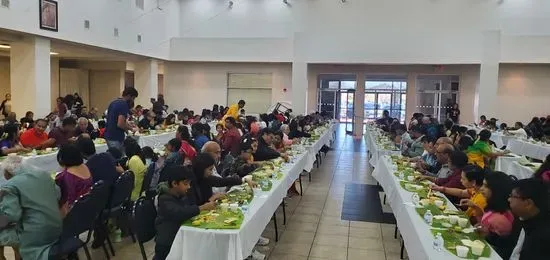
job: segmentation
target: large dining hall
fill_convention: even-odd
[[[0,0],[0,260],[137,260],[550,260],[550,67],[550,0],[407,1],[379,0]]]

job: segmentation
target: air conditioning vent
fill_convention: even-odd
[[[10,0],[1,0],[1,6],[4,7],[9,8],[10,2]]]
[[[90,27],[90,21],[89,20],[85,20],[84,23],[84,28],[89,29]]]
[[[114,36],[117,37],[119,36],[119,32],[118,28],[114,28]]]
[[[144,10],[144,0],[135,0],[136,7],[142,10]]]
[[[137,35],[137,40],[140,44],[142,40],[142,36],[141,35]]]

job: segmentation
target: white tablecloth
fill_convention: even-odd
[[[542,160],[544,161],[547,155],[550,154],[550,145],[535,144],[525,141],[518,139],[510,139],[508,143],[507,149],[516,154],[521,155],[527,156],[532,158]]]
[[[320,136],[320,137],[315,143],[308,147],[307,160],[307,161],[304,168],[305,171],[310,172],[313,168],[314,163],[316,159],[316,155],[324,145],[330,146],[334,138],[334,133],[336,128],[336,124],[331,124],[328,128],[328,130],[324,132],[324,134]]]
[[[384,155],[398,155],[401,153],[400,151],[388,150],[378,146],[375,139],[372,131],[367,128],[366,134],[365,137],[367,145],[368,153],[371,156],[369,160],[369,163],[374,167],[376,166],[380,157]]]
[[[419,216],[414,207],[406,204],[412,204],[412,193],[401,188],[398,178],[396,178],[393,172],[389,156],[381,156],[373,173],[373,177],[379,182],[387,196],[387,201],[391,207],[397,222],[397,225],[403,238],[405,247],[410,260],[420,260],[433,259],[435,260],[460,259],[446,250],[439,252],[433,249],[433,236],[430,230],[430,226]],[[501,259],[499,255],[493,250],[490,259]],[[448,208],[452,210],[456,210],[453,204],[447,201]]]
[[[519,161],[521,157],[516,155],[513,157],[497,157],[495,165],[495,171],[501,171],[508,174],[508,175],[512,175],[519,179],[531,178],[535,171],[531,168],[520,164]]]
[[[172,245],[171,250],[167,258],[169,260],[211,259],[222,260],[242,260],[250,255],[261,234],[269,222],[273,214],[279,206],[282,200],[287,194],[287,190],[299,176],[306,167],[309,162],[310,153],[314,152],[314,157],[318,150],[308,149],[305,152],[293,158],[292,162],[287,164],[283,168],[284,177],[280,180],[272,180],[273,183],[271,191],[257,193],[249,206],[249,210],[246,214],[240,229],[230,230],[222,230],[216,229],[212,230],[183,226],[179,230]],[[312,147],[320,147],[332,138],[335,127],[332,125]],[[330,137],[326,137],[327,133]]]
[[[30,165],[34,166],[50,173],[60,171],[61,169],[57,161],[57,153],[51,153],[51,154],[31,156],[27,156],[23,158],[24,162]],[[141,147],[148,146],[155,148],[163,148],[164,146],[170,139],[175,138],[175,132],[171,132],[154,135],[145,136],[141,136],[137,139]],[[106,144],[96,144],[96,153],[106,152],[108,148]]]

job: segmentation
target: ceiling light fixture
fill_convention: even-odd
[[[229,1],[228,4],[228,8],[232,8],[234,4],[234,2],[233,1]]]
[[[59,53],[55,52],[50,52],[50,55],[59,55]]]
[[[289,4],[288,0],[283,0],[283,3],[288,5]]]
[[[4,44],[0,44],[0,49],[9,49],[12,47],[10,45]]]

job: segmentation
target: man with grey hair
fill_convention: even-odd
[[[98,137],[100,132],[96,129],[94,129],[93,125],[90,123],[88,119],[84,117],[80,117],[77,122],[77,127],[75,131],[75,137],[77,137],[81,135],[88,135],[92,140]]]
[[[58,207],[58,193],[55,185],[48,173],[23,164],[23,158],[14,154],[10,154],[4,161],[2,166],[7,182],[3,184],[0,190],[0,215],[4,216],[10,226],[3,230],[3,240],[9,240],[7,244],[19,246],[19,252],[16,251],[16,256],[21,253],[20,258],[25,259],[48,259],[49,251],[52,246],[58,239],[62,229],[62,218],[63,214]],[[17,230],[12,227],[26,227],[23,229]],[[9,233],[13,231],[13,236]]]

